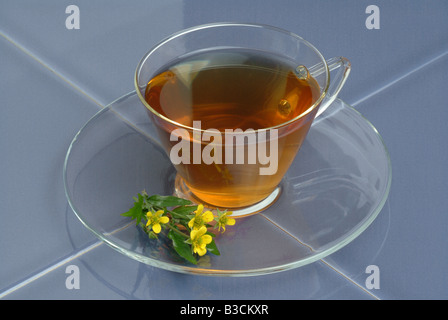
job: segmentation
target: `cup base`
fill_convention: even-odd
[[[263,211],[272,205],[279,197],[281,193],[281,187],[277,187],[273,192],[264,199],[257,203],[252,205],[239,208],[232,208],[228,211],[232,211],[232,218],[238,218],[245,217],[256,214]],[[201,203],[210,210],[223,209],[221,208],[205,202],[197,197],[188,187],[185,183],[184,179],[177,173],[175,180],[174,187],[174,194],[175,196],[189,200],[195,204],[199,204]]]

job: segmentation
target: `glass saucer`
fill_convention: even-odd
[[[236,226],[229,226],[224,234],[218,235],[215,240],[221,253],[220,257],[208,254],[200,258],[197,265],[190,264],[177,256],[163,240],[152,240],[128,218],[120,216],[133,205],[132,197],[144,189],[150,194],[168,195],[173,193],[176,173],[167,156],[158,144],[156,132],[135,92],[131,92],[113,102],[98,113],[82,127],[73,140],[68,150],[64,167],[64,180],[67,199],[72,209],[81,222],[101,240],[123,254],[146,264],[168,270],[185,273],[220,276],[243,276],[267,274],[299,267],[323,258],[348,244],[367,228],[380,212],[387,198],[391,182],[391,166],[389,156],[381,137],[373,126],[354,109],[338,99],[314,122],[304,143],[281,184],[275,203],[260,213],[237,219]]]

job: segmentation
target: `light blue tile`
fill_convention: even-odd
[[[445,56],[412,74],[367,100],[360,105],[364,114],[377,127],[389,150],[392,163],[392,185],[388,202],[379,216],[369,229],[351,244],[331,256],[326,260],[336,265],[361,285],[365,285],[365,268],[369,265],[377,265],[380,271],[380,289],[376,290],[378,297],[386,299],[448,299],[448,252],[446,248],[448,244],[448,199],[445,194],[448,187],[448,151],[446,145],[448,113],[446,99],[446,84],[448,80],[448,51]]]
[[[83,146],[71,148],[74,156],[78,151],[78,160],[68,161],[82,172],[76,170],[67,176],[67,181],[76,182],[76,192],[72,193],[75,206],[86,222],[101,232],[104,228],[110,235],[105,237],[130,251],[137,242],[130,241],[129,237],[135,241],[134,227],[122,229],[116,219],[109,215],[115,213],[118,218],[119,213],[125,211],[129,201],[134,193],[129,191],[139,185],[135,190],[161,190],[156,187],[161,179],[169,179],[170,171],[165,161],[155,162],[151,158],[160,156],[158,150],[149,146],[133,129],[127,126],[115,112],[101,112],[101,116],[107,114],[108,121],[102,123],[104,127],[92,125],[87,126],[90,133],[90,140],[79,134],[76,141]],[[23,283],[19,283],[3,294],[7,297],[32,298],[38,292],[48,292],[47,298],[56,297],[86,298],[101,297],[114,298],[114,293],[106,290],[113,288],[125,298],[158,298],[153,296],[135,295],[127,288],[132,284],[143,282],[140,275],[131,274],[131,278],[123,275],[134,269],[137,263],[113,251],[96,248],[97,242],[82,243],[75,237],[77,224],[67,209],[66,216],[66,229],[68,239],[71,245],[79,250],[64,256],[42,269],[37,270]],[[159,287],[155,291],[158,295],[168,298],[172,295],[178,299],[191,297],[197,299],[209,298],[222,299],[240,298],[267,299],[274,296],[278,299],[287,299],[293,297],[306,299],[351,298],[374,298],[326,265],[318,263],[295,273],[231,281],[224,278],[219,281],[204,277],[182,276],[141,265],[137,268],[145,273],[149,272],[157,274],[148,284],[149,287],[155,278],[163,282],[172,282],[173,286]],[[265,218],[255,215],[253,219],[241,221],[236,227],[234,235],[223,239],[222,256],[215,259],[223,269],[258,268],[261,262],[271,264],[286,258],[303,257],[309,253],[308,248],[302,249],[293,238],[281,232],[276,232]],[[87,275],[87,291],[66,291],[60,292],[61,272],[66,264],[78,263],[85,260],[91,273]],[[160,254],[158,246],[153,247],[152,253],[149,244],[142,252],[151,258],[173,263],[169,254]],[[255,235],[263,234],[263,238],[258,241],[265,252],[254,254],[254,237],[241,244],[241,239],[250,234]],[[190,283],[183,293],[174,282],[183,283],[183,279]],[[265,287],[274,288],[270,293],[257,288]],[[107,274],[106,286],[89,284],[102,283]],[[290,278],[296,279],[300,285],[294,285]],[[141,150],[137,159],[133,151]],[[107,213],[96,217],[97,212]],[[126,109],[130,109],[136,104],[130,104]],[[85,254],[77,258],[80,251]],[[121,231],[116,233],[118,224]],[[255,289],[247,289],[250,285]],[[261,255],[267,259],[260,259]]]
[[[382,0],[371,2],[352,0],[329,1],[323,0],[311,1],[282,0],[216,1],[199,0],[187,2],[184,9],[185,25],[190,26],[217,21],[231,21],[254,22],[273,25],[286,29],[303,37],[315,45],[327,59],[336,56],[345,56],[352,62],[352,72],[340,96],[346,102],[353,103],[436,55],[448,49],[448,19],[448,3],[442,0],[427,2],[406,0],[392,1]],[[366,21],[370,14],[366,14],[366,7],[374,3],[379,9],[380,29],[366,29]]]
[[[366,28],[366,9],[369,3],[353,0],[326,1],[288,0],[209,1],[205,0],[182,1],[178,0],[162,1],[121,0],[109,1],[76,1],[80,11],[80,30],[67,30],[65,26],[67,15],[64,9],[73,2],[67,1],[22,1],[4,0],[0,5],[0,30],[12,39],[29,50],[75,84],[104,104],[108,103],[133,90],[133,74],[137,64],[143,54],[159,41],[172,33],[184,28],[206,23],[222,21],[252,22],[272,25],[284,28],[298,34],[317,46],[327,59],[336,56],[346,56],[352,63],[352,73],[340,97],[350,103],[354,103],[420,64],[448,49],[448,19],[448,3],[443,0],[434,0],[429,4],[416,0],[409,1],[401,0],[392,2],[384,0],[375,1],[380,13],[380,30],[370,30]]]
[[[76,247],[92,240],[92,236],[84,230],[79,223],[71,230],[72,241],[68,241],[67,226],[73,222],[73,217],[67,215],[69,208],[65,197],[62,174],[64,160],[67,149],[73,137],[81,125],[100,109],[96,104],[72,88],[45,68],[2,38],[0,38],[0,50],[2,54],[0,61],[0,95],[2,99],[0,125],[0,149],[2,153],[0,157],[0,212],[3,220],[0,226],[0,291],[76,249]]]
[[[10,293],[4,299],[146,299],[153,300],[164,299],[187,300],[248,300],[252,299],[267,300],[312,299],[356,299],[371,300],[376,298],[367,291],[362,289],[338,275],[331,268],[319,262],[294,270],[263,276],[236,278],[199,276],[176,273],[148,266],[135,261],[121,255],[105,245],[101,245],[78,258],[70,261],[26,286]],[[67,289],[66,282],[69,276],[75,274],[66,267],[75,265],[79,271],[79,289]]]
[[[28,50],[58,73],[103,104],[107,104],[134,89],[134,73],[139,61],[148,50],[166,36],[182,28],[182,1],[108,1],[76,1],[79,11],[80,29],[67,29],[65,22],[69,16],[66,12],[66,7],[73,4],[73,1],[6,1],[0,3],[0,30],[14,41]]]
[[[21,287],[5,296],[9,298],[63,298],[152,299],[165,298],[230,299],[234,298],[299,299],[372,299],[374,295],[384,299],[419,298],[448,298],[448,268],[447,241],[446,195],[448,177],[445,171],[448,155],[443,138],[448,133],[445,124],[448,119],[444,94],[447,81],[447,56],[402,79],[404,75],[448,50],[447,20],[448,4],[443,0],[434,0],[429,4],[419,1],[375,1],[381,11],[381,30],[367,30],[365,26],[367,3],[353,0],[345,1],[181,1],[77,1],[81,14],[81,27],[78,31],[65,29],[66,9],[71,1],[4,1],[0,2],[0,32],[12,41],[34,55],[46,68],[0,37],[0,86],[4,115],[0,121],[1,174],[0,209],[4,221],[0,226],[0,293],[16,283]],[[96,240],[75,218],[65,199],[62,182],[62,166],[66,149],[75,133],[100,107],[87,96],[104,105],[132,90],[135,66],[142,55],[160,39],[183,28],[203,23],[230,20],[263,23],[279,26],[301,35],[316,45],[327,58],[343,54],[351,60],[354,69],[340,97],[358,108],[378,129],[390,151],[393,165],[393,181],[389,200],[377,219],[358,239],[324,260],[302,268],[264,277],[244,278],[211,278],[181,275],[146,266],[120,255],[104,245],[96,246]],[[80,290],[66,290],[65,266],[78,264],[82,276]],[[368,275],[365,271],[368,265],[377,265],[381,272],[381,289],[363,290]],[[91,249],[77,258],[79,250]],[[59,78],[63,76],[71,85]]]

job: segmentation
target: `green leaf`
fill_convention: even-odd
[[[190,245],[189,246],[186,242],[185,244],[185,238],[178,234],[172,230],[170,230],[168,234],[168,238],[172,240],[173,246],[173,247],[178,254],[185,259],[190,262],[194,264],[197,264],[197,259],[193,256]]]
[[[166,196],[154,195],[147,198],[147,201],[153,205],[153,206],[162,207],[172,207],[177,206],[190,205],[191,201],[173,196]]]
[[[122,216],[129,217],[136,220],[136,224],[138,225],[141,221],[141,220],[144,215],[142,208],[143,202],[144,201],[143,197],[139,192],[138,196],[138,200],[134,197],[135,202],[133,207],[129,209],[130,210],[126,212],[121,214]]]
[[[191,206],[180,206],[172,210],[171,211],[189,218],[190,216],[188,215],[196,210],[197,210],[198,205],[195,205]],[[194,217],[194,216],[195,215],[191,216]]]
[[[220,251],[218,249],[214,240],[214,238],[211,243],[206,246],[208,251],[209,252],[215,255],[220,255]],[[211,233],[206,233],[209,234]]]

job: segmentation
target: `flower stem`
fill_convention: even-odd
[[[188,239],[189,237],[189,236],[179,230],[175,227],[169,223],[165,225],[170,228],[172,230],[178,234],[179,234]]]
[[[188,219],[185,215],[181,214],[179,214],[170,210],[166,209],[166,212],[170,214],[174,217],[176,217],[176,218],[185,220]]]

